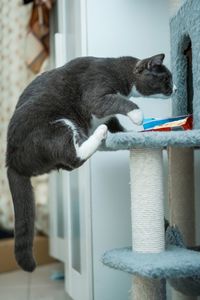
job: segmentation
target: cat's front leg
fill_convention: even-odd
[[[127,115],[132,122],[137,125],[141,125],[143,121],[144,118],[143,113],[140,109],[137,109],[133,110],[128,113],[127,114]]]
[[[143,114],[142,112],[136,104],[124,96],[120,94],[108,94],[106,95],[100,99],[98,101],[95,106],[95,111],[96,109],[95,115],[100,118],[108,116],[112,116],[118,114],[127,115],[133,123],[137,125],[141,125],[143,121]]]
[[[122,132],[126,131],[126,129],[122,126],[117,118],[118,117],[112,117],[112,118],[108,120],[105,124],[107,125],[108,129],[111,133]]]

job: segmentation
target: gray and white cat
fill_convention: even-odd
[[[119,114],[126,115],[136,124],[142,124],[143,115],[136,104],[128,99],[132,96],[153,96],[157,95],[170,96],[172,92],[172,77],[170,71],[163,65],[164,53],[142,60],[131,57],[109,58],[81,57],[74,60],[59,68],[44,73],[36,78],[24,91],[21,95],[9,124],[7,139],[7,154],[6,161],[8,178],[14,206],[15,218],[15,255],[18,263],[25,271],[33,271],[36,266],[32,251],[34,234],[34,219],[35,215],[34,200],[30,177],[49,172],[54,169],[72,170],[82,165],[98,148],[102,141],[106,137],[107,131],[116,132],[125,130],[114,115]]]

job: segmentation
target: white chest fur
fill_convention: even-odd
[[[127,96],[130,97],[136,97],[151,98],[166,99],[167,99],[172,95],[167,96],[163,94],[159,93],[161,94],[153,94],[146,96],[148,95],[143,95],[139,92],[135,86],[133,86],[129,95]],[[177,89],[176,88],[174,85],[173,92]]]
[[[142,93],[141,95],[140,93],[136,88],[134,84],[129,95],[128,94],[128,98],[133,97],[142,97]]]

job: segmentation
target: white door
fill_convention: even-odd
[[[57,174],[52,174],[50,180],[51,199],[50,203],[51,237],[51,254],[65,263],[65,285],[67,293],[75,300],[93,300],[92,275],[91,231],[90,185],[90,163],[85,163],[82,167],[71,172],[62,171]],[[86,13],[85,0],[57,0],[57,7],[58,31],[55,35],[55,64],[57,68],[73,58],[87,54],[86,45]]]
[[[68,214],[67,218],[68,222],[68,233],[67,237],[68,249],[68,262],[65,269],[66,278],[65,282],[66,290],[73,300],[93,300],[92,273],[92,259],[91,236],[91,209],[90,186],[90,163],[86,162],[81,168],[68,173],[69,179],[69,184],[70,188],[67,207]]]
[[[50,254],[54,257],[63,262],[67,261],[66,251],[67,245],[67,241],[66,237],[67,231],[67,197],[68,197],[67,193],[63,193],[64,187],[69,191],[69,184],[65,177],[67,176],[63,170],[58,172],[54,172],[50,174],[49,183],[49,200],[50,222]],[[65,21],[64,16],[62,13],[62,8],[66,1],[59,0],[56,5],[57,14],[55,17],[54,23],[58,23],[58,32],[56,32],[53,38],[54,40],[54,52],[53,63],[54,67],[59,67],[66,63],[67,57],[66,45],[65,30],[64,32],[65,25]],[[66,181],[64,183],[63,177]]]
[[[63,178],[64,171],[60,171],[59,173],[53,172],[49,177],[49,203],[50,225],[50,254],[54,257],[63,262],[67,261],[67,250],[66,252],[67,244],[66,236],[67,230],[67,194],[63,193],[63,189],[69,190],[69,186],[66,180],[66,174]]]

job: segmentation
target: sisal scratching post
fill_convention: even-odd
[[[164,213],[163,202],[164,198],[163,185],[163,174],[162,149],[137,149],[130,151],[130,164],[131,186],[131,199],[132,229],[132,249],[137,252],[154,253],[158,253],[164,251],[165,246],[164,237]],[[136,276],[133,276],[133,292],[132,299],[137,300],[162,300],[166,299],[165,292],[165,282],[153,279],[148,279]]]
[[[169,147],[169,195],[170,217],[170,223],[178,225],[179,228],[183,235],[185,241],[188,246],[191,246],[195,244],[195,211],[194,188],[194,156],[193,149],[189,148],[175,148]],[[197,299],[196,297],[186,296],[174,291],[173,294],[173,300],[193,300]]]

